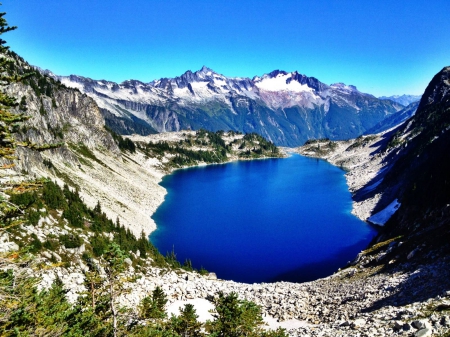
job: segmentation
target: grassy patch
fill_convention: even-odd
[[[77,189],[80,189],[80,186],[72,180],[70,176],[65,173],[60,171],[55,167],[53,167],[53,171],[57,177],[61,179],[65,183],[68,185]],[[88,164],[89,164],[87,161],[85,162]]]
[[[105,163],[98,159],[90,149],[83,144],[77,143],[79,144],[74,144],[73,143],[69,144],[69,146],[72,150],[86,158],[91,159],[91,160],[96,162],[102,166],[109,169],[114,172],[111,168],[108,167]],[[79,159],[82,164],[92,167],[92,164],[87,161],[84,159],[78,156]]]

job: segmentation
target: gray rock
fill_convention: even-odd
[[[412,328],[410,324],[408,323],[404,323],[402,327],[403,331],[410,331]]]
[[[428,321],[424,320],[417,320],[412,322],[412,326],[417,329],[422,329],[430,327],[430,325]]]
[[[124,261],[124,263],[129,264],[127,265],[132,265],[132,260],[130,258],[126,258]]]
[[[430,328],[425,328],[421,329],[414,334],[415,337],[428,337],[432,336],[432,329]]]
[[[361,319],[356,319],[351,325],[353,329],[358,329],[366,325],[366,323],[365,319],[359,318]]]
[[[217,276],[214,272],[210,272],[207,276],[207,279],[212,280],[217,280]]]
[[[53,252],[52,255],[55,260],[59,262],[63,261],[62,260],[62,259],[57,253]]]
[[[418,248],[415,249],[408,254],[407,257],[408,260],[412,259],[418,251],[420,249]]]
[[[43,251],[41,254],[42,256],[50,260],[52,258],[52,254],[51,253],[47,251]]]

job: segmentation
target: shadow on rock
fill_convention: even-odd
[[[444,295],[448,291],[450,290],[450,261],[445,257],[441,263],[430,265],[422,265],[408,276],[406,280],[393,289],[385,289],[388,290],[393,290],[396,292],[391,295],[374,302],[372,306],[362,310],[362,312],[372,312],[387,306],[403,306],[417,302],[424,302],[429,299]],[[396,277],[395,273],[389,273],[393,279]]]

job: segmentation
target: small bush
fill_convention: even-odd
[[[36,234],[33,233],[31,236],[31,240],[32,239],[29,245],[30,249],[28,250],[32,253],[36,253],[39,252],[42,248],[43,247],[42,243],[36,235]]]
[[[47,159],[44,159],[43,162],[44,166],[45,166],[50,169],[54,167],[51,161]]]
[[[28,220],[31,225],[36,226],[38,224],[40,217],[40,213],[38,211],[30,210],[28,214]]]
[[[51,251],[56,251],[56,250],[59,246],[59,244],[56,240],[48,239],[44,242],[43,247]]]
[[[10,198],[10,202],[19,206],[27,207],[35,203],[38,198],[35,192],[31,193],[32,192],[23,192],[25,193],[16,194],[12,194]]]
[[[67,235],[61,235],[59,238],[60,242],[67,248],[77,248],[81,246],[83,242],[83,240],[77,235],[73,234],[69,234]]]

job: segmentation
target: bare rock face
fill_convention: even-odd
[[[30,117],[27,121],[23,122],[15,136],[17,141],[34,144],[40,149],[49,146],[53,148],[44,152],[32,150],[18,146],[16,154],[18,159],[15,163],[15,171],[20,172],[25,172],[36,178],[42,176],[42,172],[47,169],[44,164],[45,159],[52,161],[58,160],[64,162],[68,165],[76,167],[80,165],[80,160],[70,149],[74,146],[82,146],[92,150],[100,148],[109,151],[113,155],[120,152],[112,137],[104,127],[104,120],[95,102],[89,97],[75,90],[63,87],[53,89],[51,98],[45,95],[38,96],[34,90],[28,85],[20,83],[8,86],[7,93],[21,101],[26,103],[26,111],[22,111],[17,107],[11,111],[18,113],[22,113]]]
[[[89,97],[75,90],[63,87],[57,89],[53,91],[53,97],[42,95],[38,97],[31,87],[20,83],[9,86],[7,90],[8,94],[19,99],[25,98],[27,108],[26,111],[21,111],[16,107],[12,112],[23,113],[31,118],[28,121],[24,122],[18,135],[16,140],[23,141],[29,141],[38,144],[48,143],[52,144],[59,143],[81,143],[90,148],[94,148],[100,146],[112,151],[118,151],[118,149],[109,133],[104,128],[104,120],[96,103]]]
[[[143,232],[148,234],[156,227],[149,216],[163,200],[165,192],[158,184],[161,174],[156,172],[151,165],[146,164],[147,159],[142,156],[133,160],[125,160],[111,134],[105,128],[105,121],[96,102],[91,98],[78,90],[66,87],[52,77],[37,73],[21,83],[12,84],[5,88],[8,95],[16,98],[19,105],[11,110],[15,113],[27,115],[29,119],[19,125],[14,137],[18,143],[27,144],[28,147],[17,146],[14,167],[4,172],[8,181],[19,181],[44,177],[79,190],[82,197],[89,207],[93,207],[100,201],[103,211],[112,219],[117,219],[138,237]],[[28,73],[33,69],[19,57],[15,56],[15,67],[18,74]],[[3,159],[0,164],[10,164],[11,162]]]

